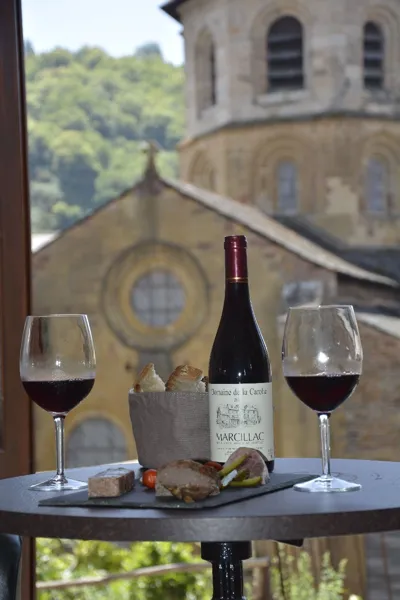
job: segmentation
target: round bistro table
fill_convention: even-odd
[[[212,563],[214,594],[213,598],[220,600],[244,600],[243,591],[242,561],[251,557],[251,540],[277,540],[300,545],[303,538],[336,536],[400,530],[400,463],[390,462],[349,460],[332,460],[332,471],[343,478],[361,483],[362,491],[326,494],[320,493],[303,493],[287,489],[216,508],[201,510],[182,510],[94,508],[40,507],[38,501],[53,494],[28,490],[29,486],[47,478],[45,473],[0,480],[0,532],[24,536],[112,541],[162,541],[201,542],[203,558]],[[320,473],[320,461],[316,459],[277,459],[275,472],[300,473]],[[68,470],[68,475],[76,479],[85,480],[103,467],[95,467]],[[140,466],[132,463],[136,470]]]

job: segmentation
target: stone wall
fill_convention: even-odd
[[[335,444],[334,448],[335,454],[339,457],[345,457],[364,458],[370,460],[377,460],[400,461],[400,450],[397,439],[400,426],[400,374],[397,357],[400,351],[400,340],[396,338],[360,324],[360,330],[364,351],[364,371],[357,390],[348,402],[339,410],[333,423]]]
[[[351,244],[360,245],[395,245],[399,243],[400,189],[400,123],[373,119],[337,118],[323,118],[308,121],[264,123],[256,126],[242,126],[224,130],[182,143],[180,147],[182,179],[199,182],[206,188],[211,169],[215,190],[244,203],[255,204],[270,215],[277,211],[276,171],[280,160],[290,160],[297,166],[298,178],[298,212],[329,232]],[[389,166],[392,191],[388,213],[381,215],[372,215],[367,212],[365,204],[366,177],[368,161],[375,156],[383,156]],[[203,180],[198,169],[194,178],[194,167],[203,159]]]
[[[387,117],[396,113],[400,96],[400,77],[397,67],[400,56],[400,6],[396,0],[339,0],[321,3],[317,0],[231,0],[202,0],[183,4],[181,12],[184,29],[186,64],[186,89],[188,124],[187,134],[190,139],[226,123],[287,117],[311,116],[325,112],[352,111]],[[305,82],[304,89],[286,92],[267,93],[266,35],[270,25],[278,18],[287,15],[297,17],[304,28],[304,45],[303,49]],[[371,19],[382,28],[385,40],[384,91],[371,92],[363,88],[363,25]],[[199,84],[196,74],[196,61],[202,61],[201,48],[196,42],[206,29],[214,39],[217,56],[218,103],[201,113],[197,111]]]
[[[185,2],[181,8],[185,39],[187,128],[186,139],[180,146],[182,178],[246,203],[254,203],[270,214],[277,211],[277,170],[281,161],[292,161],[297,173],[298,211],[317,225],[353,244],[366,245],[395,245],[399,242],[400,188],[400,127],[399,122],[400,76],[397,68],[400,58],[400,4],[395,0],[340,0],[322,3],[317,0],[230,0]],[[267,88],[266,34],[271,24],[283,16],[294,16],[303,26],[303,56],[304,88],[291,91],[270,92]],[[363,26],[370,19],[380,27],[384,37],[384,89],[370,90],[363,88]],[[387,210],[375,215],[366,214],[367,167],[372,159],[382,161],[387,172],[386,191]],[[217,101],[201,110],[204,83],[198,73],[208,60],[210,38],[215,49]],[[208,40],[203,48],[201,39]]]

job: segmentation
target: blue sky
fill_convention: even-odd
[[[46,51],[60,45],[74,51],[84,45],[94,45],[102,47],[114,56],[131,55],[136,47],[150,41],[157,41],[160,45],[166,60],[178,64],[183,63],[183,41],[180,34],[181,28],[179,24],[159,9],[162,0],[22,0],[23,9],[24,37],[32,42],[36,52]]]

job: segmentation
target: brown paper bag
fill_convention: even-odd
[[[139,462],[143,467],[156,469],[172,460],[185,459],[210,460],[209,410],[207,393],[165,392],[136,393],[130,389],[129,396],[129,404],[132,427],[137,449]]]

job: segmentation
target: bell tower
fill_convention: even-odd
[[[400,241],[400,69],[400,3],[396,0],[236,0],[173,0],[162,7],[166,12],[182,23],[185,45],[187,130],[185,140],[180,144],[181,178],[244,203],[254,204],[267,213],[287,221],[295,219],[314,223],[352,244],[393,245]]]

